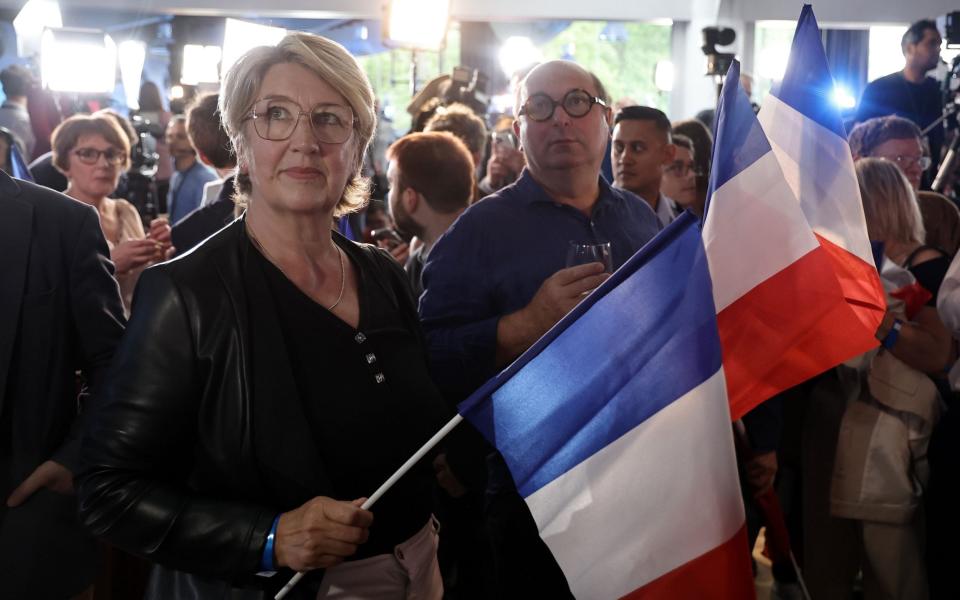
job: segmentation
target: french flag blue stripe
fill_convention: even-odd
[[[710,175],[708,193],[708,206],[714,191],[772,150],[769,142],[754,114],[750,101],[739,85],[740,67],[738,61],[734,61],[727,74],[720,101],[723,110],[717,110],[717,122],[715,126],[715,139],[713,155],[713,166]]]
[[[696,218],[686,212],[631,258],[625,265],[512,365],[462,403],[459,410],[504,455],[521,495],[526,497],[602,449],[714,375],[722,365],[709,272]]]
[[[839,112],[834,106],[832,99],[834,84],[822,46],[819,27],[810,4],[804,4],[793,41],[790,56],[783,80],[773,86],[771,93],[781,101],[845,139],[846,135]]]

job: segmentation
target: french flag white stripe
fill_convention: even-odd
[[[820,246],[798,205],[794,194],[786,182],[774,152],[768,152],[713,192],[703,232],[703,237],[713,282],[714,301],[718,313],[758,285]]]
[[[586,460],[526,498],[527,503],[545,541],[566,575],[574,596],[593,599],[619,598],[727,542],[743,526],[744,516],[739,490],[725,382],[722,367],[710,378]]]
[[[873,264],[872,252],[867,238],[865,221],[858,185],[848,144],[843,138],[770,94],[765,100],[758,117],[787,180],[814,231],[829,241],[845,249],[869,264]]]

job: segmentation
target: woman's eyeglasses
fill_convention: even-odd
[[[122,165],[127,159],[127,155],[124,151],[113,148],[102,150],[88,147],[74,150],[73,154],[84,164],[93,165],[97,164],[101,156],[105,158],[107,163],[111,165]]]
[[[355,119],[351,110],[345,106],[326,104],[318,105],[309,111],[305,111],[295,102],[285,99],[274,99],[268,98],[257,101],[250,116],[253,120],[255,130],[260,138],[271,141],[281,141],[291,138],[302,116],[307,115],[309,124],[317,140],[323,143],[338,144],[346,142],[352,132]]]

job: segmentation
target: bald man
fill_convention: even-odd
[[[527,166],[517,181],[469,207],[434,247],[425,266],[420,310],[435,378],[451,402],[462,399],[533,344],[589,292],[609,277],[600,263],[565,266],[569,243],[610,243],[612,265],[615,270],[659,231],[659,221],[648,204],[629,191],[612,188],[599,175],[609,139],[612,116],[598,78],[569,61],[550,61],[534,68],[517,89],[514,128],[526,156]],[[497,597],[569,597],[565,580],[537,533],[535,525],[499,456],[486,462],[486,527],[493,548]],[[455,465],[452,452],[448,457],[455,474],[469,472],[469,465]]]

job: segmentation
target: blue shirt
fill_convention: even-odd
[[[193,165],[184,171],[175,171],[171,178],[167,201],[170,226],[174,225],[200,206],[203,195],[203,189],[205,184],[218,178],[217,174],[206,167],[197,160]]]
[[[570,242],[610,242],[613,269],[619,267],[659,231],[659,219],[645,201],[628,191],[613,188],[599,177],[600,194],[589,217],[575,208],[554,201],[525,169],[518,181],[468,208],[436,243],[429,254],[423,273],[424,292],[420,300],[420,314],[427,339],[433,377],[450,401],[459,401],[496,373],[495,358],[497,324],[500,318],[526,306],[546,279],[566,266],[566,254]]]

